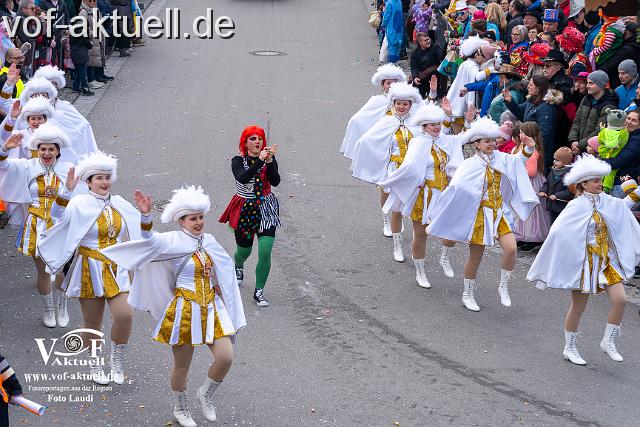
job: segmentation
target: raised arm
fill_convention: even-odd
[[[146,195],[140,190],[134,190],[134,201],[137,207],[141,213],[141,231],[142,237],[146,239],[150,238],[154,234],[152,229],[153,225],[152,202],[151,197]]]

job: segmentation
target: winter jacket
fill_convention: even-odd
[[[109,0],[113,8],[113,9],[117,10],[119,16],[127,17],[127,31],[131,33],[134,29],[133,14],[131,7],[131,0]],[[120,36],[123,34],[123,24],[122,20],[119,20],[117,25]]]
[[[549,196],[554,194],[558,200],[554,200],[546,199],[546,210],[552,212],[559,214],[567,206],[567,202],[559,201],[562,200],[569,201],[573,198],[573,194],[568,190],[563,181],[564,175],[571,169],[567,167],[561,174],[555,175],[554,170],[550,170],[545,183],[542,186],[540,191],[545,193]]]
[[[481,118],[486,115],[493,99],[500,94],[499,79],[499,74],[492,73],[488,79],[483,80],[466,84],[465,86],[469,91],[482,92],[482,100],[480,114]]]
[[[89,51],[92,49],[93,45],[90,37],[82,35],[84,36],[76,36],[78,37],[71,36],[69,37],[70,43],[70,53],[72,61],[75,65],[84,64],[88,64],[90,59],[89,55]],[[86,17],[83,19],[87,19]]]
[[[569,102],[571,95],[573,91],[573,81],[569,76],[565,74],[563,70],[559,70],[549,81],[551,88],[556,89],[562,92],[563,96],[563,103]]]
[[[498,123],[500,122],[500,118],[503,112],[507,110],[507,107],[504,102],[504,98],[500,92],[496,97],[492,99],[489,107],[487,111],[487,115],[491,117],[491,119]],[[523,93],[519,90],[514,87],[521,82],[515,81],[508,85],[509,90],[514,101],[519,104],[525,101],[525,97]]]
[[[636,77],[636,79],[632,83],[629,88],[626,87],[622,84],[615,89],[615,91],[618,96],[619,100],[618,104],[618,108],[624,110],[632,103],[636,96],[636,92],[640,78],[640,77]]]
[[[546,95],[542,103],[535,105],[528,100],[520,105],[513,100],[506,104],[508,109],[522,122],[532,121],[537,123],[543,140],[543,151],[545,168],[545,172],[549,170],[553,163],[553,155],[555,151],[555,141],[557,106],[562,101],[562,93],[551,89]]]
[[[620,176],[630,175],[635,179],[640,171],[640,129],[637,129],[629,134],[629,139],[627,143],[616,157],[602,160],[610,164],[613,170],[618,170],[615,178],[614,185],[621,185]]]
[[[569,133],[568,140],[570,142],[578,141],[578,146],[581,151],[586,151],[588,138],[597,135],[600,130],[599,123],[606,122],[606,115],[605,111],[607,107],[614,109],[618,106],[618,96],[612,91],[607,89],[604,94],[599,100],[595,100],[594,97],[588,94],[584,97],[577,111],[576,116]]]
[[[93,67],[102,67],[103,63],[102,48],[100,41],[101,34],[98,32],[97,37],[91,37],[93,34],[93,27],[92,22],[94,13],[98,13],[98,20],[101,18],[100,13],[97,9],[93,10],[87,6],[83,3],[80,7],[79,16],[83,17],[89,21],[89,27],[88,25],[90,39],[92,43],[92,47],[89,51],[89,55],[88,66]]]
[[[67,6],[65,2],[61,0],[58,1],[57,8],[51,0],[40,0],[39,5],[40,9],[45,12],[52,8],[57,10],[57,16],[55,13],[54,16],[56,18],[63,15],[62,23],[68,25],[70,21],[72,15]]]

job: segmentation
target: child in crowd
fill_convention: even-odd
[[[496,146],[499,151],[506,153],[511,153],[517,144],[512,140],[513,127],[513,123],[510,121],[505,121],[500,127],[500,136],[496,138]]]
[[[554,154],[553,165],[547,177],[546,183],[542,187],[539,196],[547,198],[546,207],[548,211],[552,224],[566,206],[568,202],[573,198],[573,194],[563,182],[564,175],[570,170],[570,166],[573,160],[573,154],[570,148],[566,147],[560,147]]]

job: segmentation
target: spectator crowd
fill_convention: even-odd
[[[621,183],[630,178],[636,179],[640,173],[640,100],[639,76],[640,56],[639,29],[636,2],[620,0],[587,11],[584,0],[504,0],[492,1],[470,0],[375,0],[379,19],[370,20],[380,38],[380,63],[396,63],[408,59],[409,81],[418,88],[422,97],[438,102],[446,98],[452,104],[452,131],[457,134],[465,128],[465,114],[472,110],[482,117],[486,116],[499,123],[502,135],[497,141],[499,151],[511,153],[521,149],[520,133],[524,126],[526,135],[536,135],[537,144],[534,155],[527,161],[527,171],[541,202],[540,209],[523,222],[513,224],[519,248],[524,251],[536,250],[544,241],[550,226],[574,195],[561,180],[577,156],[583,153],[594,154],[611,166],[613,172],[604,178],[604,191],[616,197],[625,198]],[[639,205],[633,209],[638,218]]]

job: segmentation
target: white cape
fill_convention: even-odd
[[[468,243],[472,235],[476,216],[483,197],[483,192],[486,176],[486,162],[477,154],[461,163],[449,185],[442,194],[439,201],[430,212],[428,220],[430,224],[427,228],[427,233],[432,236],[453,241]],[[500,191],[504,202],[521,220],[526,220],[534,209],[539,203],[539,199],[532,186],[521,154],[511,155],[495,151],[492,166],[501,173],[501,180]]]
[[[383,209],[386,212],[392,211],[401,212],[405,216],[410,216],[420,191],[420,186],[424,185],[426,179],[434,180],[434,162],[431,151],[435,139],[422,133],[411,140],[406,156],[400,168],[390,174],[386,180],[379,183],[389,195]],[[441,134],[435,141],[436,145],[446,153],[449,159],[445,171],[448,177],[453,177],[456,170],[464,159],[461,145],[469,141],[465,134],[455,135],[447,135]]]
[[[101,251],[106,256],[120,266],[134,272],[134,278],[128,299],[129,304],[139,310],[150,312],[155,319],[160,319],[174,295],[175,282],[174,259],[190,256],[197,250],[197,240],[181,230],[163,233],[154,232],[149,238],[117,244]],[[242,302],[235,274],[234,262],[212,235],[204,234],[202,246],[214,262],[216,277],[221,289],[224,303],[230,316],[236,332],[247,325]]]
[[[527,280],[536,283],[540,282],[550,288],[579,289],[584,265],[586,261],[587,229],[593,214],[593,205],[587,197],[577,197],[568,203],[551,227],[549,234],[539,251],[527,275]],[[609,254],[612,265],[622,276],[625,282],[633,277],[636,265],[640,264],[640,226],[622,198],[618,199],[601,192],[595,207],[605,221],[608,229],[609,245]]]
[[[345,135],[340,148],[340,152],[349,159],[353,159],[356,143],[361,136],[379,120],[385,115],[389,108],[387,95],[380,94],[371,97],[363,107],[351,117],[348,123]]]
[[[55,109],[55,113],[52,118],[53,122],[66,133],[71,143],[70,147],[74,153],[69,152],[68,155],[74,154],[78,158],[85,156],[98,151],[98,149],[92,129],[91,125],[70,102],[56,98],[54,105]],[[15,129],[22,130],[27,128],[26,122],[21,118],[16,122]],[[64,152],[64,148],[60,151]]]
[[[91,194],[80,194],[72,197],[59,221],[51,228],[42,234],[42,238],[38,241],[37,252],[47,266],[50,272],[55,274],[68,262],[75,253],[81,241],[96,221],[104,208],[104,204]],[[121,214],[126,225],[129,240],[141,239],[141,214],[127,201],[118,195],[112,195],[110,199],[112,207]]]
[[[400,126],[400,122],[395,115],[385,115],[357,141],[355,148],[351,169],[354,177],[363,181],[377,185],[386,178],[391,155],[392,148],[395,140],[395,133]],[[416,135],[422,132],[420,128],[407,126],[412,135]],[[405,119],[405,125],[410,120],[410,114]]]

